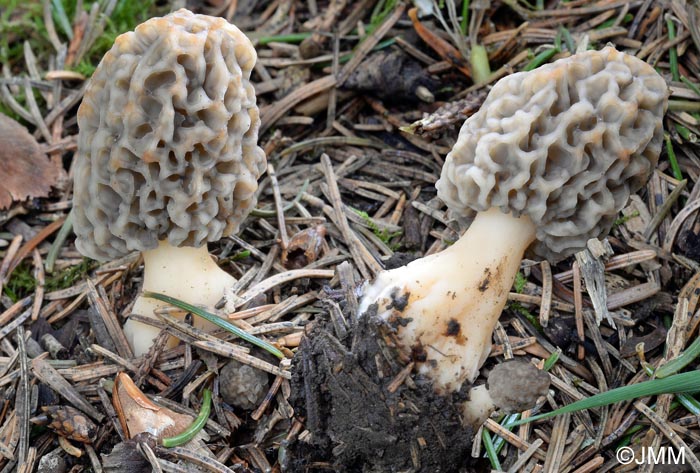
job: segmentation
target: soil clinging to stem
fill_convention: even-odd
[[[459,402],[464,400],[469,386],[465,386],[460,392],[444,396],[436,394],[431,383],[411,372],[402,383],[395,383],[404,373],[411,360],[402,359],[392,345],[393,329],[376,316],[376,306],[374,305],[358,318],[353,314],[344,314],[348,327],[347,334],[337,334],[329,317],[319,317],[307,332],[294,359],[291,402],[297,415],[305,419],[305,426],[311,436],[302,436],[289,445],[287,471],[304,471],[305,466],[326,464],[335,471],[369,473],[410,471],[415,472],[473,472],[475,460],[470,457],[473,433],[471,429],[462,425],[459,413]]]

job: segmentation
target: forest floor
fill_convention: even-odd
[[[457,239],[462,228],[436,195],[435,184],[463,121],[478,110],[493,83],[506,75],[535,68],[579,51],[612,45],[653,65],[668,83],[670,94],[662,154],[650,181],[621,212],[600,255],[588,251],[555,264],[525,259],[493,337],[494,343],[484,371],[510,358],[527,360],[548,371],[553,384],[531,412],[493,417],[467,440],[468,453],[443,471],[567,472],[660,471],[653,463],[623,465],[618,452],[627,446],[639,459],[644,449],[668,447],[684,455],[677,471],[700,471],[700,400],[687,392],[639,397],[517,426],[513,422],[610,390],[652,379],[655,368],[680,357],[687,362],[676,371],[697,371],[700,279],[700,5],[692,0],[508,1],[287,0],[89,1],[52,0],[21,2],[0,1],[0,432],[0,472],[162,471],[248,471],[378,471],[353,464],[334,443],[322,455],[298,446],[309,440],[309,412],[298,404],[304,382],[294,378],[291,361],[306,331],[335,312],[346,312],[361,283],[385,269],[442,250]],[[138,252],[104,264],[85,258],[76,250],[71,225],[73,158],[78,142],[77,111],[89,78],[119,33],[180,7],[229,19],[250,37],[259,53],[252,79],[261,113],[260,145],[267,155],[267,172],[260,180],[257,206],[236,234],[208,246],[221,268],[237,279],[225,306],[215,309],[239,328],[281,350],[283,360],[236,337],[213,342],[169,317],[157,322],[184,342],[167,350],[164,335],[148,355],[134,358],[120,328],[140,290],[144,266]],[[113,403],[119,372],[127,373],[147,397],[192,421],[201,410],[206,386],[214,393],[205,436],[183,446],[167,447],[140,436],[130,439],[119,416],[139,416],[147,401]],[[429,471],[404,449],[391,471]],[[591,284],[597,274],[605,284]],[[451,439],[443,449],[457,448]]]

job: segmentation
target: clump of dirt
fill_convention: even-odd
[[[396,101],[408,100],[419,101],[416,93],[417,89],[422,86],[432,92],[438,88],[439,82],[432,78],[419,63],[400,50],[382,51],[370,55],[348,78],[342,86],[346,89],[368,92],[381,98]]]
[[[401,358],[391,346],[391,327],[376,317],[376,306],[371,308],[357,320],[354,314],[345,314],[348,331],[339,337],[328,317],[318,318],[307,332],[293,361],[292,395],[290,399],[297,415],[305,419],[305,426],[311,435],[302,435],[288,446],[286,471],[303,471],[312,464],[316,468],[326,465],[329,470],[351,473],[399,472],[452,473],[477,471],[470,455],[473,432],[461,424],[457,401],[464,398],[464,391],[454,395],[442,396],[435,393],[430,382],[412,373],[400,384],[395,382],[410,361]]]

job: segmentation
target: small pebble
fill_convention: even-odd
[[[64,453],[60,447],[42,456],[39,460],[37,468],[37,473],[62,473],[66,471],[67,465],[64,457]]]
[[[220,393],[225,402],[233,406],[246,410],[251,410],[257,407],[263,400],[269,388],[269,376],[265,372],[234,360],[230,360],[220,371]]]

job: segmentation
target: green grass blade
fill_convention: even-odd
[[[592,396],[547,413],[540,414],[529,418],[516,421],[513,425],[519,425],[534,421],[548,418],[567,413],[609,405],[614,403],[643,397],[669,393],[687,393],[700,391],[700,371],[697,370],[667,377],[663,379],[655,379],[631,385],[618,388]]]
[[[558,349],[555,351],[545,360],[543,368],[544,371],[549,371],[556,363],[559,359],[562,353],[561,349]]]
[[[57,21],[59,26],[70,40],[74,39],[73,38],[73,30],[71,26],[70,22],[67,16],[61,0],[52,0],[52,9],[54,16]]]
[[[514,422],[521,418],[521,414],[519,413],[512,414],[506,415],[502,422],[500,423],[503,428],[509,431],[512,431],[514,427]],[[496,454],[499,454],[505,446],[506,442],[500,435],[496,435],[495,441],[493,439],[493,444]]]
[[[551,59],[551,58],[561,51],[555,47],[544,50],[544,51],[539,54],[524,67],[523,71],[529,71],[533,70],[542,65]]]
[[[60,250],[68,236],[70,235],[73,229],[73,212],[71,211],[66,218],[55,239],[50,248],[45,261],[45,271],[50,274],[54,272],[54,266]]]
[[[269,343],[250,334],[244,331],[222,318],[210,313],[205,310],[175,298],[162,294],[150,292],[144,292],[144,297],[152,298],[169,304],[192,313],[207,320],[223,329],[227,330],[244,340],[267,351],[277,357],[281,359],[285,358],[284,354],[278,349]]]
[[[657,378],[665,378],[679,371],[695,360],[700,354],[700,337],[698,337],[677,357],[655,370],[654,375]]]
[[[462,17],[460,26],[462,34],[466,37],[468,33],[469,19],[469,12],[470,0],[463,0],[462,5]]]
[[[304,32],[302,33],[297,33],[278,35],[269,36],[265,36],[258,38],[258,46],[264,46],[270,43],[275,42],[295,44],[300,43],[304,40],[313,34],[309,32]],[[256,38],[252,33],[249,37]]]
[[[665,139],[666,149],[668,157],[672,170],[674,176],[678,181],[683,180],[683,175],[677,160],[669,134],[665,134]]]
[[[486,456],[488,457],[493,469],[496,470],[501,470],[501,466],[500,462],[498,458],[498,454],[494,446],[492,438],[489,432],[486,428],[483,428],[482,435],[482,439],[485,450]]]
[[[676,398],[682,406],[684,406],[691,414],[696,416],[700,415],[700,402],[692,396],[688,394],[682,393],[677,393]]]
[[[669,63],[672,76],[674,81],[680,81],[680,76],[678,62],[678,55],[676,47],[673,46],[669,48]],[[666,21],[668,31],[668,35],[669,41],[673,41],[676,37],[675,26],[671,18],[667,18]]]
[[[209,418],[211,407],[211,392],[208,388],[204,390],[202,405],[198,416],[193,423],[189,426],[181,433],[172,437],[162,439],[162,445],[169,448],[185,444],[194,438],[198,432],[202,430]]]

